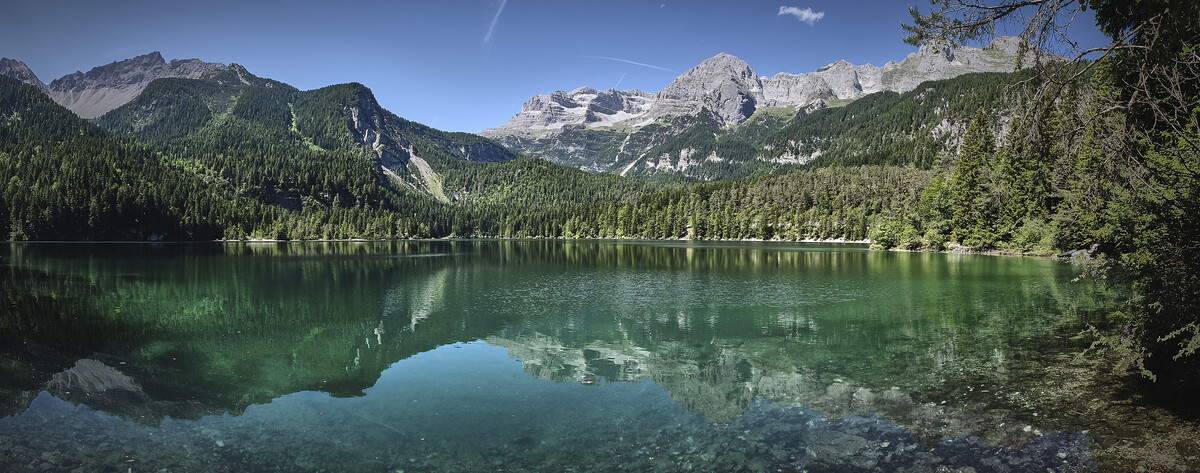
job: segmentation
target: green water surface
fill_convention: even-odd
[[[1048,384],[1048,359],[1078,348],[1071,338],[1111,301],[1064,262],[1043,259],[868,251],[864,246],[764,243],[431,241],[399,242],[127,244],[3,244],[0,249],[0,468],[6,471],[937,471],[942,467],[995,471],[1090,471],[1089,437],[1067,412],[1041,412],[1025,400]]]

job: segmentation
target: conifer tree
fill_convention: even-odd
[[[951,211],[954,236],[960,242],[972,248],[979,248],[995,243],[990,237],[990,225],[984,183],[990,159],[995,149],[994,138],[988,127],[988,118],[983,109],[979,109],[970,123],[963,139],[954,173],[951,179]]]

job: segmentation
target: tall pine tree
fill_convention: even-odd
[[[974,249],[979,249],[991,246],[994,242],[991,229],[990,206],[987,201],[986,182],[989,162],[995,149],[994,138],[988,127],[988,117],[983,109],[979,109],[970,123],[964,137],[950,185],[951,195],[950,203],[954,238],[959,242]]]

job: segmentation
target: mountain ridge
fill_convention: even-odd
[[[26,64],[18,60],[7,58],[0,58],[0,75],[11,77],[25,84],[32,86],[49,95],[46,85],[40,80]]]
[[[491,137],[544,136],[570,125],[582,125],[592,128],[620,125],[644,126],[672,115],[694,115],[702,108],[713,110],[727,126],[745,122],[759,108],[824,108],[829,100],[851,100],[880,91],[907,92],[925,81],[951,78],[971,72],[1011,72],[1017,69],[1021,41],[1015,37],[998,37],[985,47],[952,47],[947,43],[928,43],[900,61],[890,61],[883,66],[855,65],[843,60],[836,61],[809,73],[778,73],[770,77],[758,76],[746,62],[723,51],[681,74],[659,92],[649,93],[639,90],[607,90],[606,94],[638,105],[607,113],[592,105],[599,97],[597,90],[585,85],[570,92],[562,91],[536,95],[524,103],[521,111],[501,127],[482,130],[481,135]]]
[[[150,53],[92,68],[87,72],[78,71],[53,80],[47,84],[38,79],[23,62],[6,58],[0,59],[0,73],[20,80],[41,90],[57,103],[86,119],[96,118],[133,100],[154,80],[162,78],[199,78],[213,72],[232,70],[240,75],[246,72],[242,66],[235,64],[210,63],[195,59],[173,59],[168,63],[157,50]]]
[[[757,75],[747,62],[723,51],[681,74],[659,92],[609,90],[602,93],[590,87],[537,95],[525,102],[521,111],[501,127],[483,130],[481,134],[515,151],[592,172],[605,172],[644,177],[667,174],[710,181],[753,174],[759,170],[737,169],[741,163],[768,162],[772,165],[804,164],[820,155],[811,153],[780,157],[772,150],[754,150],[758,140],[724,140],[721,151],[710,145],[702,156],[695,147],[686,145],[725,134],[765,136],[798,117],[820,109],[840,106],[879,92],[906,93],[929,81],[952,79],[969,73],[1012,72],[1021,69],[1021,39],[1013,37],[998,37],[985,47],[952,47],[947,43],[927,43],[900,61],[890,61],[883,66],[855,65],[841,59],[808,73],[796,74],[782,72],[769,77]],[[700,160],[723,170],[692,175],[699,168],[680,163]],[[596,104],[622,104],[621,108]]]
[[[380,106],[371,90],[360,83],[336,84],[304,92],[279,81],[257,77],[235,64],[224,69],[206,72],[201,78],[162,78],[149,85],[133,100],[95,119],[97,123],[113,132],[128,134],[188,158],[192,168],[249,196],[260,198],[287,209],[300,209],[306,205],[331,206],[361,205],[373,208],[399,208],[406,192],[425,194],[445,203],[451,200],[441,191],[441,174],[461,162],[500,162],[517,158],[514,153],[477,135],[443,132],[399,117]],[[205,153],[198,158],[187,157],[186,149],[205,149],[216,146],[217,153]],[[268,167],[274,171],[246,181],[246,173],[260,173]],[[258,171],[229,172],[239,166],[250,166]],[[339,183],[332,187],[321,183]]]

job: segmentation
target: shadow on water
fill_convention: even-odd
[[[245,407],[297,391],[320,390],[339,396],[360,396],[391,363],[449,342],[476,339],[498,327],[501,321],[484,320],[473,324],[442,318],[424,321],[420,334],[412,330],[414,319],[428,319],[418,306],[445,296],[421,293],[436,282],[416,282],[438,277],[446,266],[433,258],[402,261],[360,257],[378,254],[355,245],[269,245],[11,245],[3,257],[4,287],[3,326],[5,345],[5,395],[9,413],[17,411],[41,388],[94,406],[124,390],[77,382],[81,379],[97,381],[110,369],[136,380],[143,406],[105,406],[136,421],[155,424],[164,416],[191,418],[225,412],[240,413]],[[57,375],[76,384],[50,382]],[[91,362],[76,366],[81,359],[101,363],[107,370]]]

